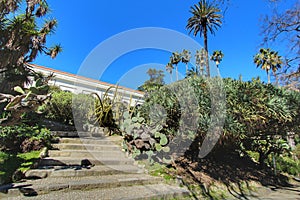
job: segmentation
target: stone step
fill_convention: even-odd
[[[102,132],[97,133],[93,132],[86,132],[70,131],[51,131],[51,134],[54,136],[59,137],[76,138],[81,137],[79,138],[84,137],[90,137],[101,138],[105,138],[104,133]]]
[[[117,145],[113,144],[75,144],[62,143],[58,144],[52,144],[52,146],[54,149],[63,150],[84,150],[101,151],[105,150],[108,151],[116,150],[118,151],[122,151],[121,147]]]
[[[52,146],[54,149],[63,150],[86,150],[103,151],[113,151],[111,150],[121,151],[121,147],[116,145],[110,144],[75,144],[63,143],[59,143],[57,144],[52,144]]]
[[[101,157],[103,158],[97,157],[93,157],[90,155],[86,155],[88,156],[82,156],[74,157],[76,156],[70,157],[48,157],[41,160],[40,159],[39,166],[43,167],[48,166],[77,166],[81,165],[81,161],[86,159],[94,165],[132,165],[136,162],[133,159],[116,157]],[[80,154],[83,155],[85,154]]]
[[[85,137],[86,138],[62,138],[58,141],[62,144],[66,144],[64,143],[71,144],[93,144],[108,145],[112,145],[116,144],[120,146],[121,145],[121,141],[118,139],[107,138],[101,139]]]
[[[128,158],[125,153],[119,150],[101,150],[103,151],[97,150],[49,150],[48,153],[49,157],[72,157],[79,158],[77,157],[83,158],[87,157],[102,158],[110,157],[123,158]]]
[[[5,186],[0,187],[0,199],[1,197],[1,193],[6,193],[6,197],[14,197],[22,195],[29,196],[45,194],[51,192],[56,192],[62,190],[69,192],[74,190],[78,190],[83,191],[94,189],[114,188],[130,186],[136,185],[140,185],[157,184],[162,182],[161,178],[151,176],[143,174],[116,174],[118,175],[94,176],[83,177],[51,178],[35,180],[29,180],[24,183],[17,183]]]
[[[88,200],[92,199],[113,200],[160,200],[165,199],[163,200],[186,199],[194,199],[189,195],[189,191],[187,189],[176,186],[169,185],[163,184],[154,184],[152,185],[137,185],[129,187],[108,188],[104,189],[98,189],[83,191],[70,191],[67,193],[64,191],[57,191],[57,192],[28,198],[31,200],[38,200],[43,199],[52,200],[63,199],[70,200],[68,199],[77,200]],[[14,200],[20,200],[27,199],[24,196],[14,197]]]
[[[127,173],[143,173],[144,171],[143,169],[136,166],[128,165],[122,165],[106,166],[102,165],[98,166],[95,166],[88,168],[81,167],[80,165],[75,165],[73,166],[62,166],[48,167],[44,169],[33,169],[29,170],[25,173],[25,177],[28,179],[35,179],[51,177],[75,177],[94,176],[98,176],[109,175]]]

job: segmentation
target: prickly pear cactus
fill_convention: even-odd
[[[169,142],[169,138],[164,134],[158,131],[162,128],[158,127],[152,127],[146,124],[144,118],[139,116],[139,115],[132,117],[129,112],[125,112],[123,115],[124,120],[120,127],[124,139],[123,142],[123,146],[124,150],[130,154],[133,158],[138,159],[148,159],[151,163],[157,160],[162,161],[166,161],[166,158],[157,158],[160,152],[168,153],[170,151],[170,147],[167,146]]]

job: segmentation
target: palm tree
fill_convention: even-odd
[[[181,54],[180,54],[177,52],[173,52],[171,57],[170,58],[170,62],[171,64],[176,66],[176,79],[178,82],[178,64],[181,60]]]
[[[188,19],[188,23],[186,27],[189,31],[189,35],[192,31],[194,36],[198,35],[199,32],[201,38],[202,35],[204,39],[204,48],[207,54],[206,58],[207,66],[206,64],[207,70],[207,75],[209,78],[210,74],[208,55],[207,33],[209,32],[214,35],[217,28],[221,26],[222,22],[221,20],[222,16],[220,13],[219,15],[220,9],[216,7],[213,3],[209,3],[208,0],[200,0],[200,2],[192,7],[190,11],[193,15],[193,16]]]
[[[53,47],[48,47],[47,38],[50,34],[54,33],[58,21],[54,19],[46,20],[48,12],[50,11],[46,0],[28,0],[24,1],[20,0],[10,0],[8,1],[1,1],[0,16],[0,73],[0,91],[7,93],[14,93],[12,88],[17,85],[21,86],[28,81],[28,77],[31,73],[26,64],[34,61],[39,54],[45,54],[54,59],[62,50],[61,46],[57,45]],[[20,10],[20,13],[15,13],[17,8],[25,9],[24,11]]]
[[[211,57],[211,60],[215,62],[217,66],[218,69],[220,63],[222,60],[224,56],[224,55],[221,50],[217,50],[215,51],[214,51]]]
[[[182,58],[181,60],[183,64],[184,62],[186,65],[186,73],[188,73],[188,63],[190,62],[191,56],[191,52],[185,49],[184,49],[181,54]]]
[[[283,62],[281,58],[282,57],[278,55],[278,52],[273,51],[268,48],[267,49],[263,48],[261,48],[259,52],[261,53],[259,53],[254,56],[254,63],[255,63],[257,67],[259,67],[267,72],[268,79],[268,83],[270,83],[271,82],[270,77],[270,70],[272,70],[274,74],[275,74],[278,69],[281,68],[281,65]]]
[[[166,66],[166,71],[170,73],[170,78],[172,83],[173,82],[172,77],[172,72],[174,68],[174,65],[173,67],[172,63],[169,62]]]

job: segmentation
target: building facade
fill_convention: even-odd
[[[53,73],[54,77],[52,80],[48,81],[50,85],[57,86],[62,90],[71,92],[77,94],[83,93],[86,94],[97,93],[101,98],[109,88],[108,96],[113,97],[116,91],[119,99],[124,102],[133,106],[144,103],[143,99],[144,95],[143,92],[124,87],[115,85],[81,76],[76,75],[69,73],[33,64],[27,64],[31,69],[35,71],[43,74],[47,76]]]

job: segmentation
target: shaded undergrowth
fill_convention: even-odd
[[[0,152],[0,185],[17,181],[23,178],[23,172],[24,172],[29,169],[38,161],[39,157],[40,151],[31,151],[33,152],[23,153],[10,153]]]
[[[257,195],[256,188],[262,186],[275,188],[290,187],[289,179],[286,175],[278,174],[276,177],[270,168],[262,168],[259,164],[255,162],[248,156],[241,156],[236,152],[215,151],[204,158],[193,159],[193,161],[184,157],[177,159],[176,162],[168,166],[169,168],[165,172],[175,177],[180,177],[182,184],[188,187],[191,192],[194,199],[225,199],[230,198],[243,199],[247,199],[251,196]]]

